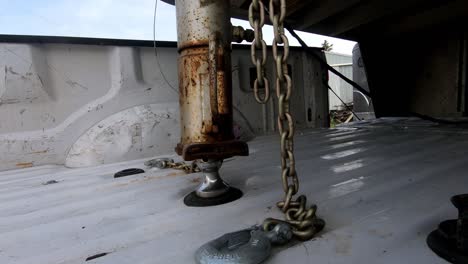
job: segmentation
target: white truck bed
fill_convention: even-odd
[[[193,263],[193,253],[200,245],[225,233],[235,231],[259,223],[265,218],[281,215],[274,205],[282,196],[279,171],[278,135],[257,138],[249,144],[251,155],[226,161],[221,172],[227,182],[243,190],[244,196],[235,202],[219,206],[200,208],[186,207],[182,201],[184,195],[193,190],[200,181],[200,174],[185,175],[182,171],[149,169],[143,174],[114,179],[112,174],[123,169],[133,167],[144,168],[142,160],[85,168],[71,169],[60,166],[43,166],[0,173],[0,263],[42,264],[105,263],[113,264],[128,263]],[[468,192],[467,160],[468,148],[468,130],[438,126],[418,120],[386,119],[367,123],[360,123],[338,129],[306,130],[297,133],[296,148],[296,160],[301,182],[300,191],[319,206],[318,214],[328,222],[325,229],[316,239],[277,249],[267,263],[445,263],[429,250],[425,241],[427,235],[442,220],[456,217],[456,211],[448,199],[453,195]],[[86,258],[101,253],[109,254],[87,262]],[[43,185],[52,179],[59,183]]]

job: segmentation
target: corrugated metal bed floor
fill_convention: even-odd
[[[273,205],[282,195],[279,173],[278,136],[259,137],[250,143],[251,157],[238,157],[224,163],[222,173],[227,181],[243,190],[245,194],[243,198],[230,204],[206,208],[190,208],[183,205],[182,198],[197,186],[200,180],[200,174],[184,175],[181,171],[149,169],[145,174],[114,179],[114,172],[131,167],[144,167],[141,160],[81,169],[70,169],[59,166],[46,166],[0,173],[0,263],[56,264],[60,263],[192,263],[193,252],[202,244],[224,233],[238,230],[260,222],[266,217],[281,215]],[[297,163],[301,181],[300,191],[318,204],[320,216],[328,222],[326,228],[316,239],[277,250],[267,263],[444,263],[426,247],[425,237],[442,220],[456,217],[456,211],[448,201],[452,195],[468,191],[468,130],[452,127],[444,127],[418,120],[385,119],[329,130],[311,130],[299,132],[296,143]],[[109,254],[86,262],[86,258],[101,253]],[[57,183],[43,185],[54,179]]]

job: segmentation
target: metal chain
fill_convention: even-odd
[[[253,45],[251,45],[251,58],[252,62],[256,67],[256,78],[254,82],[254,95],[257,102],[261,104],[265,104],[269,99],[270,93],[269,86],[269,82],[266,76],[265,71],[265,67],[267,56],[267,47],[266,43],[263,38],[262,29],[265,23],[265,9],[263,4],[261,0],[253,0],[249,7],[248,15],[250,24],[254,31],[254,38]],[[263,99],[260,93],[260,88],[264,88],[264,94]],[[261,53],[257,54],[260,49]]]
[[[280,146],[281,152],[281,172],[282,183],[285,195],[283,201],[278,202],[277,206],[282,210],[285,215],[286,220],[281,220],[269,218],[265,220],[263,226],[265,230],[270,230],[277,224],[282,222],[287,223],[292,227],[293,233],[298,239],[305,240],[311,239],[315,234],[323,229],[325,222],[321,219],[317,218],[316,214],[317,206],[315,205],[307,206],[307,197],[301,194],[295,201],[293,196],[297,194],[299,187],[299,181],[295,167],[294,146],[294,121],[290,111],[290,101],[293,88],[291,78],[288,71],[289,43],[288,39],[284,31],[284,22],[286,15],[286,0],[269,0],[269,15],[273,25],[274,37],[272,46],[276,72],[276,80],[275,87],[278,100],[278,126],[281,142]],[[254,28],[256,36],[256,42],[252,46],[252,60],[257,67],[257,73],[260,64],[261,64],[261,70],[264,74],[264,62],[262,65],[260,59],[255,57],[255,49],[261,47],[264,53],[262,59],[266,61],[266,52],[263,48],[264,42],[261,38],[259,27],[264,24],[263,3],[259,0],[252,0],[249,10],[249,20],[252,27]],[[260,20],[254,18],[253,11],[260,12]],[[258,100],[257,92],[255,96],[259,103],[265,103],[268,98],[265,100]],[[266,80],[265,75],[256,75],[261,76]]]
[[[160,169],[166,169],[168,168],[180,170],[184,170],[187,174],[199,172],[201,171],[196,162],[189,163],[181,162],[174,162],[174,160],[166,158],[157,158],[159,159],[154,159],[144,162],[144,165],[147,166],[152,167],[156,167]]]

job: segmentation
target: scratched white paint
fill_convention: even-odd
[[[72,147],[64,164],[69,167],[82,167],[135,159],[144,156],[158,155],[167,154],[172,147],[178,142],[180,134],[178,118],[179,113],[177,105],[152,104],[154,105],[137,106],[115,114],[105,119],[94,126],[81,136]]]
[[[49,164],[66,164],[73,167],[86,166],[151,156],[161,153],[172,153],[178,140],[178,115],[177,48],[158,48],[158,55],[164,76],[162,76],[155,58],[153,48],[144,47],[61,44],[38,44],[0,43],[0,154],[0,171],[9,169]],[[255,135],[274,132],[276,124],[275,101],[274,97],[267,107],[255,103],[250,85],[250,53],[248,49],[240,49],[233,52],[233,76],[234,132],[237,137],[246,140],[252,139]],[[293,67],[304,71],[294,71],[293,78],[299,90],[292,98],[297,128],[316,127],[326,125],[326,108],[311,99],[316,100],[316,90],[324,89],[318,74],[307,74],[321,69],[317,62],[297,51],[293,51],[290,62]],[[149,112],[157,116],[169,113],[171,122],[162,121],[146,116]],[[310,121],[306,113],[309,106],[313,109]],[[154,130],[150,130],[156,122],[162,122]],[[302,92],[303,87],[313,87]]]
[[[1,67],[0,98],[0,116],[2,120],[0,127],[0,170],[44,164],[64,164],[70,150],[73,149],[74,159],[69,159],[69,166],[87,166],[107,162],[147,156],[169,151],[169,144],[175,144],[178,133],[177,115],[178,96],[162,79],[160,73],[153,70],[156,65],[150,49],[142,50],[132,47],[46,44],[42,45],[20,44],[0,44]],[[94,160],[89,156],[76,152],[76,141],[82,142],[95,125],[113,116],[133,110],[134,116],[123,116],[121,121],[141,120],[141,129],[148,125],[149,119],[144,116],[146,112],[139,110],[148,108],[155,109],[155,115],[170,112],[173,123],[167,130],[171,132],[160,136],[146,134],[138,151],[131,148],[122,148],[100,152],[104,154]],[[176,62],[168,59],[165,65],[165,75],[172,80],[176,80]],[[173,49],[160,49],[161,58],[175,58],[177,52]],[[158,142],[148,142],[153,140],[162,142],[159,149],[149,150],[150,146],[158,146]],[[82,157],[84,161],[78,161],[77,157]],[[89,146],[95,143],[88,141]],[[139,127],[136,122],[133,127]]]

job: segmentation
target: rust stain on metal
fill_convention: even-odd
[[[179,63],[179,72],[181,92],[179,99],[181,108],[182,133],[182,143],[191,142],[200,142],[206,140],[208,140],[202,131],[209,129],[210,125],[211,127],[212,120],[206,118],[207,111],[203,112],[199,110],[204,108],[204,104],[203,99],[206,98],[203,90],[206,85],[204,81],[207,74],[208,64],[206,56],[209,47],[196,47],[191,49],[187,49],[181,52]]]
[[[209,41],[207,40],[194,40],[190,41],[187,41],[179,44],[178,47],[180,53],[183,50],[190,48],[190,49],[202,47],[208,47],[209,43]]]
[[[31,162],[24,162],[22,163],[18,163],[17,162],[16,167],[22,168],[26,168],[33,167],[33,163]]]
[[[234,141],[232,117],[232,99],[231,66],[230,56],[231,52],[231,27],[228,14],[229,5],[228,1],[210,0],[196,0],[176,3],[184,15],[178,17],[178,44],[179,56],[178,69],[180,94],[179,98],[181,119],[181,139],[175,151],[186,160],[193,160],[199,158],[224,158],[239,155],[248,155],[248,146],[242,142]]]
[[[228,89],[224,86],[225,84],[225,79],[226,77],[224,72],[219,72],[217,73],[218,85],[217,93],[218,101],[217,110],[219,114],[230,115],[231,113],[231,98],[230,89]]]

